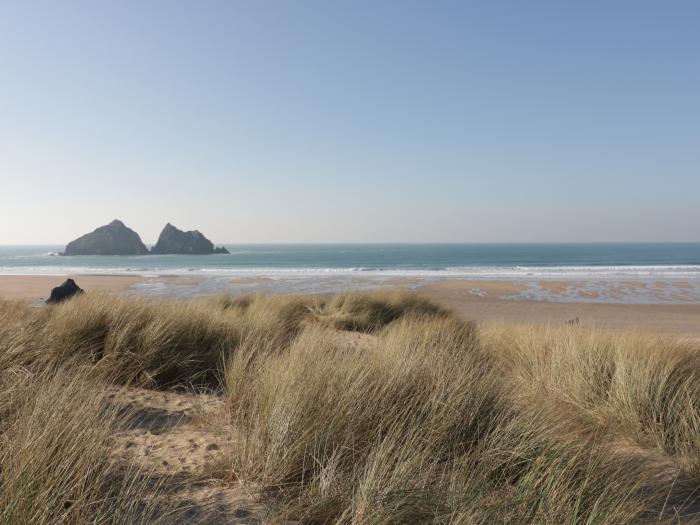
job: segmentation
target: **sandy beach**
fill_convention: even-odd
[[[562,324],[569,320],[577,318],[581,324],[598,328],[636,330],[678,335],[695,339],[700,338],[700,304],[617,304],[574,302],[564,303],[548,301],[518,300],[499,299],[500,296],[513,294],[522,288],[521,284],[493,281],[463,281],[455,280],[429,284],[417,288],[418,293],[453,309],[465,317],[481,322],[500,322]],[[480,290],[484,296],[475,295],[474,290]]]
[[[600,328],[637,330],[679,335],[695,339],[700,338],[700,303],[672,304],[620,304],[517,299],[529,288],[527,284],[520,282],[485,280],[450,280],[424,283],[413,280],[390,280],[384,286],[414,289],[418,293],[457,311],[466,318],[482,322],[499,322],[561,324],[577,318],[581,324]],[[156,281],[175,288],[202,283],[202,279],[164,277],[159,279],[134,276],[110,276],[78,275],[73,277],[84,290],[121,294],[138,292],[139,285]],[[35,302],[47,297],[52,287],[59,285],[67,277],[59,276],[0,276],[0,298]],[[560,293],[578,285],[574,282],[550,282],[538,283],[541,289]],[[642,283],[626,282],[620,285],[629,288],[641,287]]]
[[[108,276],[86,275],[54,276],[24,276],[2,275],[0,279],[0,299],[19,300],[32,302],[49,297],[52,287],[58,286],[69,277],[75,279],[82,288],[86,290],[113,293],[122,293],[127,291],[131,285],[146,281],[144,277],[130,276]]]

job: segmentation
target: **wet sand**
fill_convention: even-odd
[[[668,333],[700,340],[700,302],[691,302],[684,304],[621,304],[578,302],[556,302],[544,300],[504,299],[522,294],[531,284],[520,282],[464,280],[450,280],[431,282],[395,279],[382,284],[388,288],[409,288],[424,296],[453,309],[465,317],[481,322],[502,322],[562,324],[577,317],[581,324],[595,327]],[[209,282],[205,279],[195,278],[78,275],[73,277],[80,286],[87,291],[97,291],[111,293],[140,293],[137,285],[161,283],[170,288],[174,297],[178,297],[178,289]],[[49,296],[51,288],[60,284],[65,280],[66,276],[0,276],[0,298],[33,302]],[[269,278],[251,278],[247,279],[228,280],[229,289],[213,287],[208,294],[239,290],[246,285],[268,283]],[[540,282],[540,289],[555,293],[560,293],[581,284],[576,282]],[[624,282],[619,285],[631,290],[646,285],[636,282]],[[585,298],[594,292],[579,291],[578,297]]]
[[[619,329],[673,334],[694,339],[700,339],[700,304],[618,304],[596,303],[560,303],[548,301],[514,300],[498,299],[504,295],[510,295],[508,286],[502,282],[484,281],[479,283],[479,288],[487,294],[481,297],[470,292],[474,289],[475,282],[454,280],[428,284],[415,288],[419,294],[455,310],[465,317],[481,322],[499,322],[553,324],[563,324],[572,319],[578,318],[582,325],[611,329]]]
[[[234,279],[228,281],[229,284],[239,286],[239,285],[244,286],[250,286],[262,284],[267,283],[274,282],[274,279],[267,277],[252,277],[248,278],[244,278]]]
[[[200,284],[207,279],[204,277],[192,277],[170,276],[165,277],[159,277],[158,280],[167,284],[178,286],[195,286]]]

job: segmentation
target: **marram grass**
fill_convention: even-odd
[[[262,489],[271,522],[330,523],[591,523],[602,524],[694,522],[700,495],[700,349],[666,339],[600,332],[580,327],[477,326],[407,291],[321,297],[249,296],[232,299],[220,297],[184,302],[151,300],[88,294],[59,305],[34,310],[18,303],[0,302],[0,523],[168,523],[168,509],[142,500],[147,476],[118,469],[109,459],[110,441],[123,416],[112,409],[105,395],[109,385],[137,385],[166,390],[191,385],[205,386],[223,395],[228,406],[211,423],[233,431],[235,438],[212,473],[225,479],[252,483]]]

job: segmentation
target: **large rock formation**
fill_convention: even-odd
[[[152,254],[197,254],[230,253],[223,247],[215,248],[212,242],[207,239],[202,233],[196,230],[192,231],[182,231],[169,223],[168,222],[162,231],[156,244],[151,251]]]
[[[150,253],[147,248],[143,243],[137,233],[127,227],[120,220],[115,220],[107,225],[98,228],[92,232],[85,235],[69,243],[61,255],[146,255]]]
[[[49,304],[62,302],[76,295],[84,294],[84,291],[76,284],[74,280],[69,278],[59,286],[52,289],[50,296],[45,302]]]

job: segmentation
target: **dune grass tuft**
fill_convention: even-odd
[[[168,515],[140,497],[145,477],[118,469],[109,460],[110,437],[122,423],[106,398],[109,385],[137,385],[166,389],[195,384],[216,389],[225,396],[226,406],[210,424],[234,430],[216,475],[261,487],[274,521],[295,520],[301,523],[588,523],[605,524],[685,522],[698,517],[700,498],[700,349],[668,339],[601,332],[577,326],[547,327],[477,326],[409,292],[380,292],[368,294],[348,293],[332,297],[255,295],[173,302],[88,294],[58,305],[36,309],[0,301],[0,523],[76,523],[149,522]]]
[[[367,293],[347,292],[336,295],[328,302],[320,316],[328,321],[330,325],[341,330],[349,330],[365,332],[373,332],[380,329],[401,317],[422,315],[443,316],[447,315],[447,311],[432,302],[405,291],[398,290],[375,293]]]
[[[568,411],[576,415],[580,422],[594,429],[604,427],[610,435],[628,438],[643,447],[652,446],[667,454],[689,462],[700,460],[700,352],[695,348],[666,339],[628,334],[610,334],[577,327],[557,328],[518,327],[501,327],[488,329],[490,352],[501,357],[521,396],[528,404],[552,404],[553,410]]]
[[[669,495],[670,484],[648,484],[645,464],[633,456],[619,453],[585,426],[536,397],[523,404],[520,385],[478,335],[475,326],[441,314],[411,315],[382,329],[375,344],[366,348],[347,349],[323,326],[308,326],[286,351],[264,355],[247,374],[241,372],[234,357],[229,377],[233,425],[241,433],[232,452],[232,471],[239,477],[255,479],[285,503],[286,518],[312,523],[393,523],[404,522],[469,523],[623,523],[656,522],[658,509]]]
[[[109,402],[104,390],[91,377],[88,369],[71,364],[63,369],[35,374],[19,368],[4,370],[0,375],[0,523],[9,524],[155,523],[161,522],[153,501],[143,500],[144,474],[133,468],[118,468],[110,457],[110,446],[113,435],[120,427],[120,413]]]

